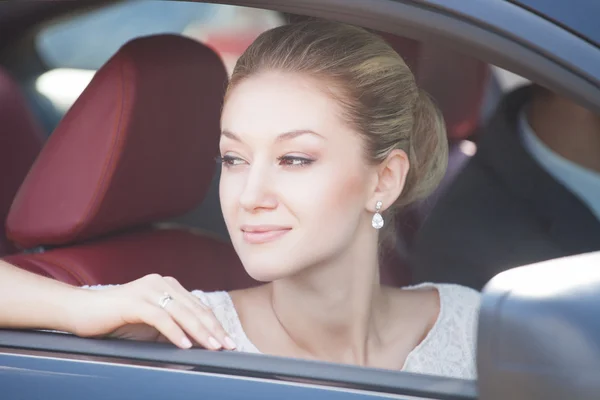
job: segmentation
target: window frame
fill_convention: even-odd
[[[497,0],[478,0],[476,8],[473,1],[453,0],[298,0],[292,2],[281,2],[274,0],[212,0],[218,3],[271,9],[284,12],[330,19],[362,26],[422,41],[432,41],[512,72],[545,86],[559,94],[569,97],[596,112],[600,113],[600,59],[600,48],[547,19],[513,3]]]
[[[77,364],[83,362],[91,365],[101,363],[123,370],[122,375],[144,373],[143,368],[161,369],[165,372],[194,373],[201,380],[212,374],[239,380],[250,378],[261,380],[266,388],[274,384],[305,385],[318,388],[322,391],[343,391],[361,393],[366,397],[392,396],[403,399],[469,400],[476,399],[477,393],[475,382],[465,380],[370,368],[231,351],[214,352],[198,348],[187,350],[176,349],[171,344],[111,339],[87,339],[64,333],[40,331],[0,330],[0,364],[7,368],[17,368],[43,375],[57,368],[70,370],[63,373],[70,374],[71,369],[77,369]],[[182,369],[185,365],[191,369]],[[156,384],[149,381],[149,385]]]

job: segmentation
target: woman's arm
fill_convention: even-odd
[[[78,305],[85,301],[85,290],[22,270],[6,262],[0,261],[0,326],[7,328],[16,328],[33,329],[40,328],[74,332],[74,327],[72,321],[76,317]]]
[[[25,271],[0,260],[0,328],[47,329],[64,331],[87,337],[110,335],[142,340],[157,340],[162,335],[177,346],[187,348],[192,346],[192,340],[206,348],[216,350],[223,348],[234,349],[234,345],[210,309],[172,277],[162,277],[156,274],[149,275],[129,283],[99,290],[93,290],[76,287]],[[169,302],[161,302],[166,293],[171,297]]]

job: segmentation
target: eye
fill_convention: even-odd
[[[306,157],[290,156],[283,156],[279,158],[278,159],[281,165],[295,167],[301,167],[306,166],[311,164],[316,160],[305,158]]]
[[[246,161],[239,157],[234,156],[230,155],[223,155],[225,156],[218,157],[218,161],[222,163],[225,167],[229,167],[238,166],[246,163]]]

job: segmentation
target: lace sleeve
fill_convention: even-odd
[[[108,284],[106,285],[86,285],[80,286],[80,288],[85,289],[96,290],[100,290],[113,287],[122,286],[118,284]]]
[[[463,343],[465,355],[465,362],[466,366],[464,379],[477,380],[476,358],[477,350],[476,352],[478,320],[481,298],[479,292],[468,288],[456,285],[456,302],[462,311],[459,315],[459,321],[463,328]]]
[[[195,290],[191,292],[200,299],[206,306],[210,308],[219,322],[227,333],[236,344],[236,351],[255,353],[259,353],[259,351],[252,343],[246,335],[241,324],[240,320],[234,305],[228,293],[224,291],[210,292],[204,292],[199,290]]]
[[[472,380],[477,379],[476,362],[476,350],[477,324],[480,302],[480,294],[475,290],[458,285],[448,284],[436,284],[440,297],[440,314],[436,323],[424,341],[408,356],[405,371]]]

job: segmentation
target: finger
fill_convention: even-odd
[[[148,325],[152,326],[160,332],[165,337],[175,345],[183,349],[187,349],[193,346],[190,340],[179,326],[167,312],[158,307],[147,304],[139,308],[136,313],[141,321]]]
[[[193,314],[197,316],[205,327],[217,340],[223,347],[232,350],[236,348],[236,344],[227,333],[212,311],[196,296],[188,291],[174,278],[170,277],[166,277],[165,280],[169,285],[173,292],[173,296],[177,298],[177,301],[182,303],[190,309]]]
[[[208,349],[217,350],[221,349],[223,346],[213,335],[211,331],[204,325],[202,317],[201,319],[185,305],[174,297],[163,309],[170,315],[177,325],[199,344]],[[209,311],[203,311],[205,314]]]
[[[197,305],[198,308],[194,310],[195,315],[196,314],[203,324],[226,349],[232,350],[237,347],[235,343],[225,330],[214,314],[212,310],[208,309],[204,309]],[[189,295],[197,299],[200,304],[202,302],[193,295],[191,294]]]
[[[184,331],[195,341],[206,348],[216,350],[223,347],[202,322],[201,318],[195,316],[190,309],[195,303],[190,300],[190,294],[184,289],[182,295],[177,294],[173,297],[173,293],[177,290],[170,285],[168,281],[175,282],[174,278],[167,279],[157,274],[150,274],[136,281],[136,285],[147,303],[167,313],[178,326],[178,327]],[[172,299],[165,304],[163,309],[160,302],[165,293],[169,293]],[[205,316],[206,310],[202,310]]]

